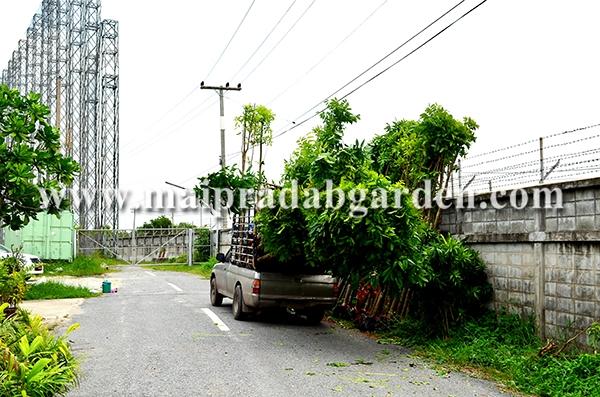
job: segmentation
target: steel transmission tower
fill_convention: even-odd
[[[87,193],[92,202],[73,201],[73,209],[78,226],[83,229],[109,227],[118,229],[118,208],[115,196],[119,187],[119,106],[118,21],[100,19],[100,0],[43,0],[40,11],[34,16],[24,39],[18,41],[18,45],[1,76],[0,82],[18,90],[23,94],[38,92],[51,112],[51,123],[60,129],[63,150],[80,164],[81,170],[73,185],[73,189]]]

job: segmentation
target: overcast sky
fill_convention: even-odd
[[[102,0],[102,17],[120,21],[120,68],[121,188],[134,190],[165,189],[164,180],[192,187],[196,177],[217,168],[219,152],[219,112],[216,93],[197,89],[204,78],[209,84],[242,83],[242,91],[228,93],[225,106],[227,126],[227,153],[239,151],[240,142],[233,130],[233,118],[247,102],[265,104],[275,111],[274,133],[282,131],[305,112],[454,5],[456,1],[441,0],[417,1],[297,0],[266,43],[236,76],[239,70],[293,1],[256,0],[240,30],[213,72],[209,73],[252,1],[148,0]],[[592,0],[489,0],[466,18],[371,83],[349,97],[353,110],[361,115],[361,121],[347,131],[347,141],[369,139],[393,119],[417,118],[427,105],[436,101],[457,117],[470,116],[479,123],[478,140],[471,152],[480,152],[535,137],[599,122],[600,58],[598,50],[600,3]],[[40,0],[0,1],[0,65],[5,65],[40,4]],[[278,180],[284,160],[289,157],[298,139],[318,123],[316,118],[276,139],[266,158],[268,177]],[[479,1],[467,1],[418,41],[395,54],[366,77],[390,65]],[[123,213],[120,227],[131,227],[131,214]],[[299,18],[297,24],[273,51],[272,49]],[[192,220],[189,215],[176,214],[176,221]],[[354,31],[341,46],[337,44]],[[355,84],[340,92],[345,95]],[[375,10],[373,16],[356,29]]]

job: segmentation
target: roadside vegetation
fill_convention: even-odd
[[[61,148],[60,131],[49,122],[50,109],[41,102],[41,95],[34,93],[24,95],[0,83],[0,143],[0,190],[2,194],[0,201],[0,217],[3,225],[17,231],[26,225],[40,213],[47,213],[57,215],[71,207],[69,200],[42,202],[41,191],[59,191],[71,186],[80,166],[73,159],[62,154]],[[64,395],[77,378],[77,365],[66,338],[68,334],[77,328],[78,324],[71,325],[64,336],[56,337],[43,325],[41,317],[32,317],[27,312],[18,309],[18,305],[25,297],[29,275],[24,270],[21,262],[13,256],[0,261],[0,370],[0,396],[40,397]]]
[[[10,318],[6,318],[4,314],[7,304],[2,304],[0,308],[0,351],[3,358],[0,362],[0,396],[32,396],[47,397],[64,394],[72,384],[76,383],[78,364],[71,352],[66,336],[78,328],[78,324],[71,325],[63,336],[56,337],[44,326],[40,317],[31,315],[22,309]]]
[[[18,308],[23,299],[33,293],[36,296],[48,295],[53,289],[56,294],[58,285],[45,284],[28,289],[26,282],[29,277],[17,257],[10,257],[0,261],[0,356],[0,396],[35,396],[44,397],[64,394],[77,378],[77,363],[73,357],[66,336],[77,328],[78,324],[72,325],[63,336],[55,337],[42,322],[41,318]]]
[[[410,347],[418,354],[445,368],[474,372],[499,382],[514,390],[540,396],[563,397],[573,397],[596,396],[600,391],[600,355],[587,351],[581,351],[566,342],[545,344],[537,336],[533,319],[524,319],[514,314],[488,312],[480,318],[466,321],[462,326],[452,328],[447,337],[437,337],[432,334],[430,324],[406,319],[389,325],[387,330],[382,332],[378,343],[387,344],[397,344]],[[600,348],[598,336],[598,327],[593,327],[588,330],[588,340],[595,349]]]
[[[244,190],[268,185],[276,199],[257,211],[255,221],[258,237],[256,270],[296,272],[306,266],[336,275],[341,281],[340,298],[332,314],[346,324],[353,324],[363,331],[387,330],[380,343],[395,343],[411,346],[420,354],[442,365],[474,369],[517,390],[542,396],[585,396],[600,395],[600,357],[595,354],[573,350],[571,341],[544,346],[537,336],[532,322],[512,315],[489,313],[486,308],[493,294],[487,278],[485,264],[477,252],[458,239],[440,233],[437,229],[441,219],[439,202],[427,202],[423,195],[418,197],[416,206],[411,193],[416,189],[427,189],[432,197],[444,197],[458,158],[464,157],[475,140],[476,122],[468,117],[458,120],[438,104],[428,106],[417,120],[398,120],[386,125],[381,134],[368,142],[344,142],[345,128],[359,120],[359,115],[353,114],[347,101],[332,99],[320,115],[322,123],[306,136],[299,139],[296,150],[285,164],[281,182],[267,183],[263,174],[244,167],[244,156],[241,169],[231,166],[201,178],[196,190],[198,198],[211,205],[225,205],[225,198],[216,196],[209,188],[230,189],[233,193],[233,204],[228,210],[243,217],[246,213],[239,205]],[[376,205],[385,197],[395,197],[397,191],[405,192],[394,206]],[[326,196],[328,187],[351,199],[342,201]],[[297,189],[301,204],[293,205],[292,188]],[[356,191],[362,191],[361,200],[356,199]],[[281,197],[286,198],[286,205],[280,204]]]
[[[44,275],[53,276],[73,276],[77,277],[94,276],[102,275],[107,273],[116,271],[115,267],[124,264],[124,262],[116,259],[106,258],[99,255],[91,255],[89,256],[77,256],[72,262],[60,261],[55,261],[45,264],[44,269]]]
[[[143,267],[146,269],[158,271],[167,271],[180,272],[192,274],[208,279],[210,276],[213,267],[217,260],[212,259],[208,261],[200,263],[195,263],[191,266],[186,265],[182,264],[164,264],[144,265]]]
[[[93,292],[88,288],[81,286],[74,286],[52,281],[48,281],[40,283],[34,284],[28,287],[23,300],[57,299],[86,298],[95,297],[101,295],[99,292]]]
[[[353,113],[347,100],[331,99],[320,116],[322,123],[306,136],[299,139],[296,150],[285,164],[280,183],[267,183],[261,172],[228,167],[201,178],[195,190],[199,199],[211,205],[225,205],[226,198],[216,196],[216,188],[232,190],[233,205],[228,210],[242,216],[245,210],[239,206],[244,189],[270,187],[275,198],[288,197],[284,204],[277,200],[257,211],[255,220],[260,242],[256,248],[256,269],[285,272],[317,271],[333,274],[341,280],[341,301],[337,314],[360,324],[362,329],[372,329],[392,315],[410,310],[411,315],[428,322],[441,334],[447,334],[451,326],[482,312],[491,297],[492,288],[487,279],[484,263],[476,252],[455,238],[441,235],[436,228],[440,220],[440,210],[436,206],[419,210],[406,190],[421,187],[431,181],[433,197],[444,192],[458,156],[464,156],[475,139],[476,122],[467,117],[459,121],[439,105],[428,106],[418,120],[401,120],[387,125],[382,134],[367,143],[358,141],[348,145],[344,140],[345,129],[359,120],[360,116]],[[294,187],[301,203],[290,206]],[[328,188],[337,190],[339,198],[326,196]],[[380,205],[385,198],[399,201],[394,205]],[[340,201],[339,196],[351,198]]]

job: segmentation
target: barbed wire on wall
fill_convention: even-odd
[[[528,186],[588,178],[600,175],[600,123],[550,134],[537,138],[476,154],[467,156],[459,160],[453,173],[449,193],[454,194],[463,190],[479,192]]]

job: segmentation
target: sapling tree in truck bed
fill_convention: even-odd
[[[214,266],[211,277],[211,304],[219,306],[225,296],[233,299],[233,314],[235,319],[243,319],[249,312],[283,309],[305,316],[309,322],[319,322],[327,309],[332,308],[337,299],[337,280],[330,274],[319,274],[318,269],[301,262],[282,262],[264,250],[254,217],[258,198],[264,193],[263,189],[267,184],[262,170],[264,163],[262,145],[270,143],[271,139],[270,123],[273,119],[272,112],[263,106],[246,105],[242,116],[236,120],[236,125],[242,128],[242,170],[234,166],[226,167],[201,179],[196,191],[198,199],[214,208],[225,206],[233,216],[230,253],[219,253],[220,262]],[[258,174],[251,171],[254,164],[252,149],[258,147]]]

